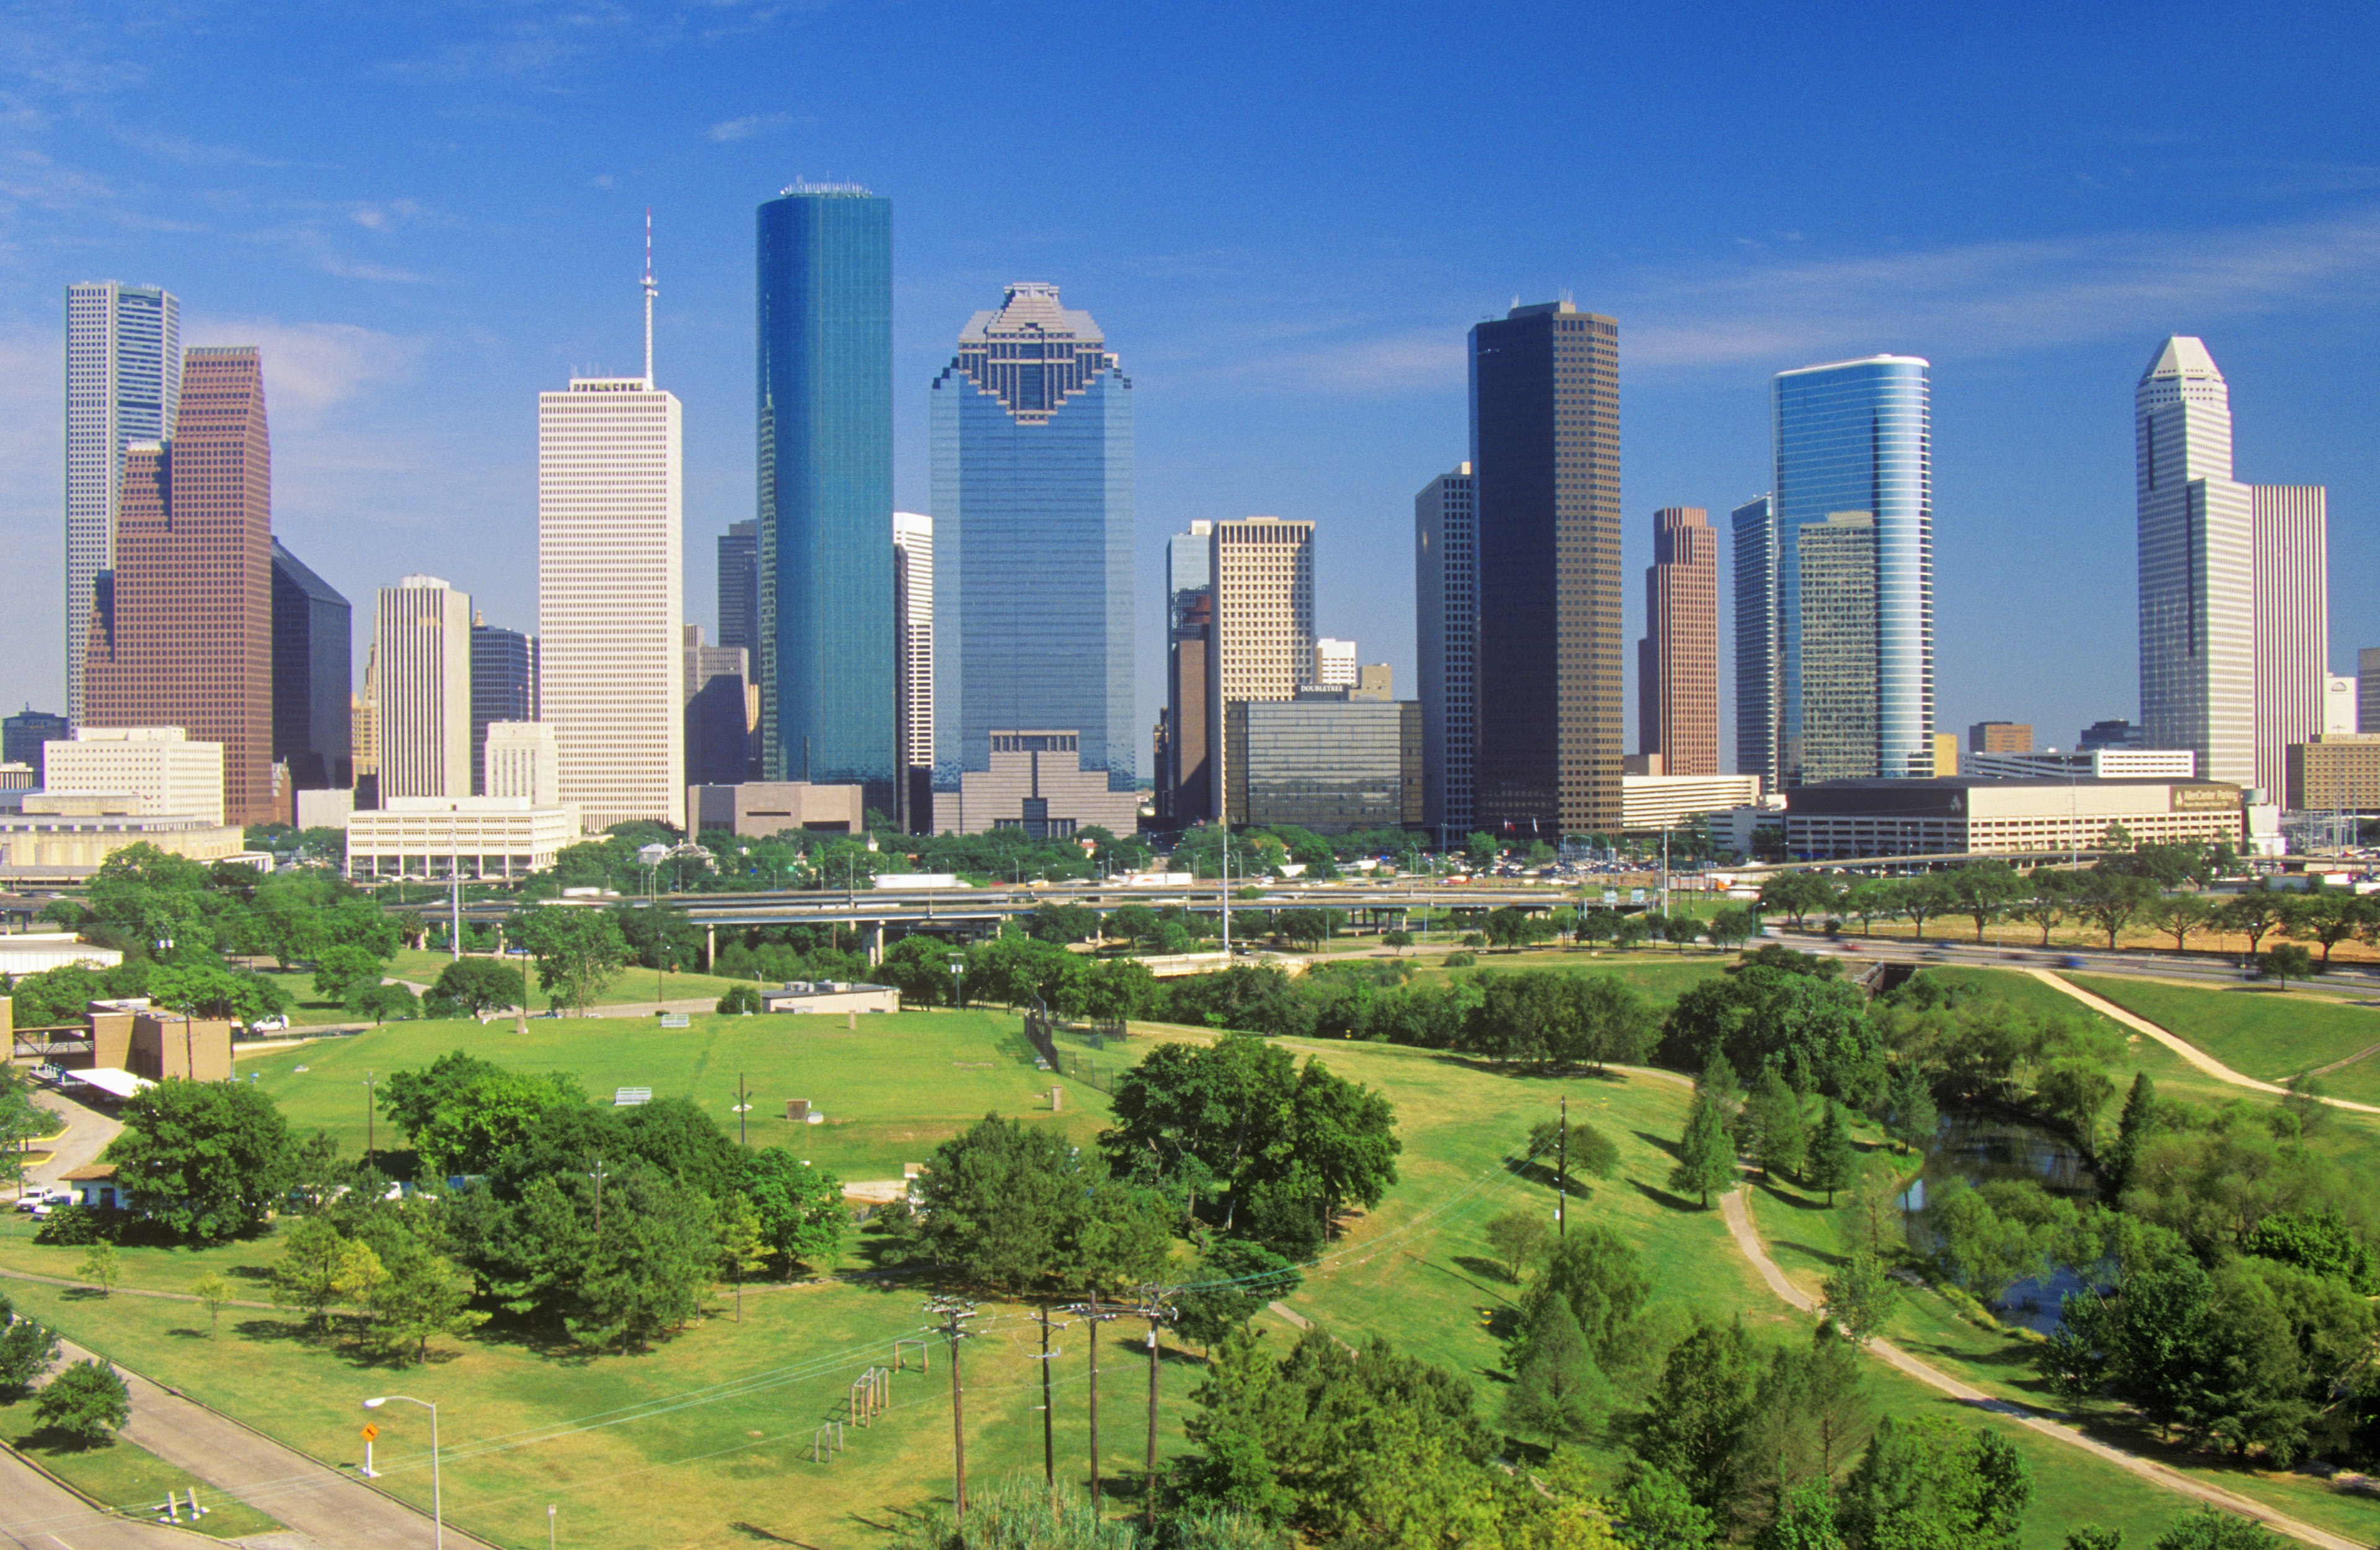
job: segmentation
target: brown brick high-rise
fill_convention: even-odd
[[[1639,752],[1661,755],[1663,774],[1701,776],[1719,774],[1716,576],[1717,539],[1703,508],[1663,508],[1655,513],[1655,563],[1646,569],[1646,633],[1639,643]]]
[[[256,348],[192,348],[186,353],[177,433],[170,443],[133,443],[126,455],[115,568],[101,579],[87,660],[85,723],[97,727],[179,726],[192,738],[224,745],[225,820],[234,825],[268,821],[274,816],[271,779],[272,684],[270,453],[261,361]]]

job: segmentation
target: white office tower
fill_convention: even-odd
[[[2326,592],[2326,490],[2321,486],[2251,485],[2254,563],[2255,704],[2254,782],[2276,803],[2286,787],[2287,748],[2325,732],[2328,662]]]
[[[445,797],[471,795],[471,609],[469,598],[435,576],[415,575],[376,590],[372,653],[377,680],[377,770],[381,797]]]
[[[1315,643],[1312,684],[1321,687],[1354,687],[1357,684],[1357,642],[1331,637],[1318,637]]]
[[[1424,802],[1427,825],[1445,844],[1468,833],[1475,817],[1474,773],[1476,730],[1475,662],[1478,632],[1475,481],[1467,461],[1427,485],[1415,497],[1417,664],[1424,733]]]
[[[47,741],[43,746],[43,792],[52,796],[109,795],[132,799],[140,816],[186,817],[218,826],[225,822],[223,744],[190,740],[180,727],[77,728],[70,741]]]
[[[1213,618],[1207,665],[1208,686],[1207,704],[1212,813],[1224,813],[1229,753],[1224,744],[1225,707],[1234,700],[1293,700],[1312,670],[1315,641],[1313,623],[1314,523],[1257,515],[1215,522],[1210,535],[1209,575]]]
[[[2325,736],[2357,734],[2361,728],[2359,678],[2355,676],[2325,673],[2324,677],[2323,720],[2321,730]]]
[[[2146,746],[2194,751],[2200,778],[2245,785],[2256,784],[2254,518],[2252,491],[2232,478],[2231,423],[2225,381],[2199,339],[2179,335],[2165,342],[2135,388],[2142,717]]]
[[[561,805],[558,751],[552,727],[540,722],[490,722],[485,747],[487,796],[525,800],[534,808],[546,808]]]
[[[931,515],[896,511],[892,515],[895,574],[895,653],[897,797],[904,806],[900,815],[905,829],[912,829],[915,815],[908,810],[913,800],[911,769],[931,769],[935,746],[933,523]]]
[[[686,783],[683,704],[681,406],[674,395],[656,388],[651,376],[650,265],[648,256],[645,378],[573,378],[566,391],[540,394],[539,403],[539,590],[540,720],[555,731],[562,803],[577,807],[590,833],[627,820],[652,820],[683,829]]]
[[[83,711],[83,665],[94,587],[99,575],[113,568],[125,444],[133,441],[170,441],[175,434],[181,375],[177,298],[160,288],[124,285],[113,281],[70,285],[67,291],[65,466],[67,719],[79,726]]]

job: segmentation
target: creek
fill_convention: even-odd
[[[2063,1134],[1993,1109],[1970,1108],[1943,1110],[1919,1175],[1900,1198],[1912,1246],[1924,1250],[1931,1236],[1923,1214],[1928,1191],[1957,1178],[1977,1187],[1997,1181],[2027,1180],[2080,1204],[2097,1199],[2096,1175],[2077,1146]],[[2046,1278],[2018,1281],[1993,1306],[2001,1320],[2046,1333],[2057,1326],[2062,1297],[2087,1287],[2085,1276],[2060,1265]]]

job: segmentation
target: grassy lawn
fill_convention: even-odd
[[[625,1357],[551,1351],[495,1331],[440,1346],[428,1368],[395,1371],[272,1310],[227,1309],[216,1341],[197,1304],[6,1282],[18,1307],[82,1342],[336,1464],[358,1462],[360,1398],[395,1386],[442,1404],[447,1508],[459,1523],[508,1547],[541,1544],[546,1503],[560,1503],[563,1537],[579,1546],[668,1550],[779,1542],[837,1546],[875,1544],[895,1515],[944,1496],[950,1450],[948,1354],[936,1341],[931,1373],[895,1375],[892,1407],[830,1464],[808,1459],[817,1427],[844,1408],[852,1381],[924,1324],[920,1290],[893,1281],[839,1280],[747,1291],[741,1324],[722,1298],[714,1314],[652,1350]],[[1768,1293],[1730,1242],[1719,1217],[1670,1196],[1664,1186],[1688,1091],[1645,1074],[1554,1081],[1383,1045],[1282,1041],[1383,1092],[1398,1106],[1401,1181],[1332,1248],[1288,1305],[1334,1335],[1356,1342],[1375,1333],[1474,1379],[1491,1415],[1501,1389],[1502,1340],[1520,1294],[1488,1255],[1483,1224],[1504,1209],[1553,1210],[1550,1184],[1503,1161],[1561,1096],[1620,1145],[1620,1170],[1573,1195],[1574,1219],[1609,1221],[1639,1246],[1654,1279],[1658,1327],[1680,1329],[1694,1313],[1739,1314],[1767,1340],[1804,1339],[1805,1322]],[[1011,1016],[976,1011],[875,1016],[850,1032],[833,1019],[698,1017],[682,1033],[632,1022],[539,1021],[524,1037],[501,1025],[407,1023],[241,1060],[304,1131],[319,1125],[360,1146],[362,1075],[418,1065],[458,1045],[508,1066],[577,1071],[590,1094],[630,1084],[692,1096],[729,1125],[738,1072],[753,1084],[755,1144],[789,1139],[782,1098],[808,1096],[830,1115],[800,1149],[851,1178],[886,1177],[987,1110],[1045,1116],[1049,1075],[1035,1071]],[[1940,1398],[1876,1363],[1867,1369],[1878,1404],[1900,1412],[1932,1406],[1967,1424],[2002,1425],[2034,1466],[2036,1492],[2025,1544],[2048,1549],[2079,1522],[2120,1526],[2143,1544],[2180,1513],[2177,1499],[2092,1458]],[[1040,1467],[1038,1333],[1026,1309],[986,1302],[964,1347],[968,1463],[975,1481]],[[1147,1377],[1137,1326],[1126,1319],[1102,1332],[1107,1471],[1124,1505],[1137,1494]],[[124,1249],[124,1287],[179,1290],[208,1268],[252,1288],[275,1246],[269,1241],[203,1249]],[[1814,1278],[1838,1247],[1834,1217],[1777,1193],[1759,1196],[1757,1217],[1790,1273]],[[1081,1479],[1086,1464],[1084,1327],[1056,1335],[1054,1411],[1059,1464]],[[1895,1336],[1984,1372],[2000,1338],[1956,1323],[1937,1299],[1911,1299]],[[377,1460],[398,1493],[427,1501],[426,1438],[401,1417],[383,1421]],[[1160,1450],[1177,1452],[1197,1363],[1166,1346]],[[14,1225],[0,1229],[0,1266],[70,1276],[82,1250],[38,1248]],[[1099,1094],[1071,1083],[1057,1124],[1086,1141],[1107,1114]],[[2289,1483],[2235,1479],[2313,1518],[2331,1506]],[[2372,1539],[2380,1516],[2356,1508],[2352,1532]],[[2150,1044],[2160,1083],[2181,1062]],[[1609,1475],[1622,1457],[1609,1441],[1594,1453]],[[1269,1316],[1277,1350],[1293,1337]]]
[[[0,1435],[10,1447],[31,1459],[91,1497],[134,1519],[163,1519],[169,1490],[184,1500],[193,1486],[199,1487],[204,1514],[193,1523],[185,1506],[176,1513],[184,1526],[215,1538],[234,1538],[279,1530],[280,1522],[225,1493],[199,1483],[132,1443],[118,1439],[102,1447],[87,1447],[61,1440],[37,1427],[30,1400],[0,1407]]]
[[[2380,1011],[2302,991],[2245,986],[2215,988],[2119,976],[2077,975],[2074,982],[2197,1046],[2241,1073],[2265,1081],[2285,1082],[2299,1072],[2328,1065],[2380,1045]],[[2320,1078],[2329,1095],[2368,1102],[2380,1101],[2380,1054]]]
[[[298,1134],[327,1129],[351,1155],[365,1145],[364,1078],[423,1065],[456,1047],[511,1069],[572,1071],[599,1103],[624,1086],[649,1086],[656,1096],[692,1097],[735,1135],[737,1081],[744,1077],[750,1094],[749,1137],[752,1145],[784,1144],[848,1180],[897,1178],[905,1162],[923,1162],[936,1144],[990,1111],[1038,1119],[1085,1141],[1106,1120],[1106,1100],[1090,1087],[1065,1081],[1062,1110],[1050,1116],[1047,1094],[1056,1078],[1037,1070],[1016,1017],[971,1010],[868,1015],[852,1031],[840,1018],[805,1013],[728,1017],[696,1013],[683,1031],[629,1019],[532,1019],[524,1035],[504,1021],[482,1027],[469,1020],[393,1023],[356,1035],[242,1057],[238,1069],[276,1099]],[[823,1125],[796,1126],[784,1120],[787,1098],[806,1098],[827,1117]],[[374,1139],[384,1148],[404,1143],[384,1122]]]

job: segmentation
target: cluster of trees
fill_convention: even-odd
[[[283,1251],[270,1268],[273,1300],[306,1313],[319,1331],[331,1331],[334,1314],[345,1314],[358,1348],[390,1359],[419,1362],[427,1358],[430,1339],[440,1335],[463,1335],[485,1322],[489,1315],[470,1306],[478,1290],[475,1277],[455,1263],[437,1208],[429,1201],[396,1202],[350,1192],[316,1215],[298,1220],[283,1234]]]

